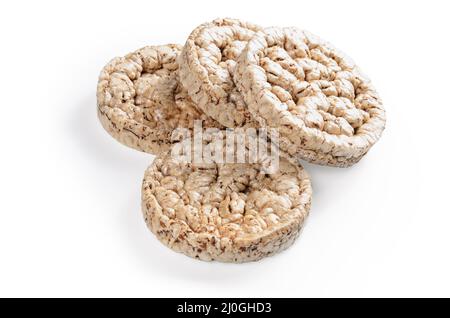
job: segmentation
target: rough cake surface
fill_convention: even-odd
[[[280,159],[278,170],[272,174],[265,174],[262,163],[210,163],[196,164],[184,162],[168,153],[157,157],[145,173],[142,188],[142,207],[146,223],[159,240],[172,249],[198,259],[209,261],[214,260],[226,262],[244,262],[253,261],[272,255],[289,247],[297,238],[309,212],[312,193],[310,178],[301,166],[292,164],[286,160]]]
[[[239,57],[234,75],[235,82],[251,113],[260,125],[279,129],[280,139],[280,149],[290,157],[297,159],[304,159],[313,163],[335,166],[346,167],[358,162],[361,158],[380,137],[385,126],[385,112],[381,100],[370,81],[349,58],[330,44],[308,32],[293,28],[268,28],[253,36]]]
[[[245,126],[252,119],[243,100],[234,83],[233,78],[236,61],[242,51],[255,32],[261,30],[259,26],[234,19],[218,19],[198,26],[189,36],[180,56],[180,80],[187,89],[190,96],[200,110],[226,127],[232,128]]]
[[[125,145],[138,150],[154,154],[169,150],[173,142],[172,133],[175,128],[192,128],[194,120],[202,120],[205,127],[221,127],[218,123],[202,114],[193,104],[186,91],[178,81],[178,66],[177,59],[182,47],[174,44],[158,46],[148,46],[122,57],[115,58],[106,65],[100,74],[97,89],[97,106],[98,116],[105,130],[117,140]]]

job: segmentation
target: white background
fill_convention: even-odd
[[[449,120],[450,116],[449,10],[447,1],[266,1],[208,1],[74,1],[70,2],[28,1],[2,2],[0,10],[0,89],[1,93],[0,220],[0,296],[190,296],[308,297],[319,296],[450,296]],[[310,217],[300,239],[287,251],[259,262],[239,265],[201,262],[173,252],[160,244],[146,228],[140,210],[140,189],[143,173],[154,157],[121,146],[102,130],[96,117],[96,81],[102,66],[112,58],[150,44],[183,43],[193,27],[217,17],[235,17],[266,26],[296,26],[307,29],[328,40],[350,55],[373,81],[384,101],[388,118],[387,127],[381,139],[358,165],[348,169],[328,168],[304,164],[313,179],[314,195]]]

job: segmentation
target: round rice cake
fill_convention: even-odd
[[[262,30],[259,26],[233,19],[218,19],[198,26],[189,36],[180,56],[180,80],[187,89],[190,96],[200,110],[226,127],[232,128],[245,126],[248,121],[252,119],[243,100],[234,83],[233,76],[237,59],[247,43],[257,31]]]
[[[279,129],[279,149],[293,159],[303,159],[313,163],[342,167],[350,166],[360,160],[380,137],[385,127],[385,112],[380,98],[370,81],[349,58],[330,44],[308,32],[293,28],[267,28],[263,32],[259,32],[251,39],[239,58],[234,76],[235,82],[251,112],[260,125]]]
[[[176,139],[172,141],[172,132],[177,128],[192,128],[195,120],[202,120],[202,124],[206,127],[221,127],[218,123],[202,114],[193,104],[186,91],[178,81],[178,66],[177,59],[182,47],[175,44],[156,46],[147,46],[125,56],[115,58],[104,67],[100,74],[97,89],[97,110],[100,121],[105,129],[110,135],[123,144],[135,149],[153,154],[157,154],[168,150]]]
[[[199,164],[191,163],[178,159],[169,153],[157,157],[145,173],[142,188],[142,208],[145,220],[149,228],[163,244],[176,251],[195,258],[207,261],[238,262],[255,261],[283,250],[292,245],[299,233],[309,212],[312,194],[311,182],[305,170],[299,165],[295,165],[284,159],[280,158],[277,170],[270,174],[264,169],[264,163],[219,163],[214,162]]]

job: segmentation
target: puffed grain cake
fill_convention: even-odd
[[[278,28],[272,27],[255,34],[239,57],[234,77],[235,82],[251,113],[261,126],[278,128],[280,136],[280,150],[295,159],[303,159],[313,163],[342,167],[350,166],[359,161],[380,137],[385,127],[385,112],[380,98],[369,79],[362,74],[357,66],[345,55],[330,44],[308,32],[293,28]]]
[[[247,126],[252,119],[243,100],[234,83],[233,77],[236,61],[247,42],[261,27],[250,23],[232,19],[217,19],[213,21],[202,24],[192,31],[187,40],[180,57],[180,80],[188,91],[189,95],[200,110],[226,127],[230,128]]]
[[[194,120],[202,120],[204,127],[221,127],[218,123],[202,114],[193,104],[186,91],[178,81],[178,66],[177,59],[182,47],[175,44],[156,46],[147,46],[125,56],[115,58],[104,67],[99,77],[97,89],[97,108],[98,116],[104,128],[110,135],[123,144],[135,149],[153,154],[168,151],[173,143],[172,132],[177,128],[192,128]]]
[[[292,245],[299,233],[309,212],[312,194],[311,182],[305,170],[299,165],[295,165],[284,159],[280,159],[278,170],[271,174],[267,174],[262,163],[201,163],[195,164],[182,161],[168,153],[157,157],[145,173],[142,188],[142,209],[145,220],[149,228],[163,244],[176,251],[191,257],[207,261],[240,262],[255,261],[282,251]]]

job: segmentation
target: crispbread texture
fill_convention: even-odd
[[[243,100],[234,83],[233,77],[236,61],[247,42],[253,36],[255,32],[261,30],[259,26],[234,19],[217,19],[213,21],[202,24],[192,31],[187,40],[180,57],[180,80],[188,91],[189,95],[200,110],[226,127],[232,128],[246,126],[252,119]]]
[[[309,212],[312,193],[311,182],[305,170],[299,165],[295,165],[281,158],[278,170],[272,174],[266,174],[263,162],[253,163],[193,163],[185,162],[167,153],[157,157],[145,173],[142,188],[142,207],[145,220],[149,228],[161,242],[176,251],[205,261],[240,262],[255,261],[282,251],[291,245],[297,237]]]
[[[186,91],[178,81],[178,67],[177,58],[181,50],[181,46],[174,44],[156,46],[148,46],[122,57],[115,58],[104,67],[99,77],[97,89],[97,108],[98,116],[105,130],[118,141],[125,145],[135,149],[153,154],[168,151],[172,145],[172,132],[177,128],[185,128],[192,129],[195,120],[202,120],[204,127],[221,127],[218,123],[207,117],[194,106]]]
[[[269,28],[255,34],[239,57],[234,77],[235,83],[242,94],[250,112],[260,125],[279,129],[280,150],[293,160],[303,159],[313,163],[342,167],[350,166],[360,160],[380,137],[385,127],[385,112],[380,98],[370,81],[348,57],[333,46],[308,32],[293,28]]]

